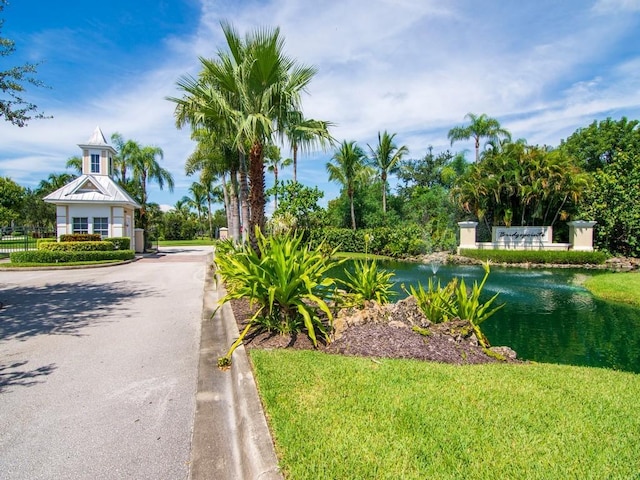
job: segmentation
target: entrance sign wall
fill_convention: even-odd
[[[462,249],[504,249],[527,250],[570,250],[593,251],[593,229],[596,223],[592,221],[577,221],[569,222],[570,232],[570,243],[552,243],[552,226],[492,227],[492,242],[476,242],[477,222],[459,222],[460,232],[460,240],[458,248],[458,252]]]

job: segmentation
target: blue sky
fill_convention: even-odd
[[[22,129],[0,121],[0,175],[10,177],[23,186],[34,187],[51,173],[64,173],[67,158],[81,153],[77,145],[86,141],[98,124],[108,139],[115,131],[144,145],[160,146],[165,153],[161,164],[175,176],[175,192],[150,188],[150,201],[170,206],[185,195],[194,178],[184,176],[184,161],[193,149],[188,130],[176,130],[173,115],[174,105],[164,97],[180,95],[174,84],[182,74],[198,74],[198,56],[212,57],[224,46],[219,21],[230,20],[242,34],[256,27],[281,27],[287,52],[301,62],[319,69],[303,102],[306,117],[334,121],[333,136],[339,140],[356,140],[361,146],[374,145],[379,130],[397,133],[397,142],[408,146],[411,158],[420,158],[431,144],[436,152],[450,148],[446,134],[451,127],[463,124],[466,112],[485,113],[498,119],[517,138],[524,138],[531,144],[557,145],[578,128],[607,117],[640,119],[640,0],[483,0],[348,0],[315,2],[298,0],[247,1],[243,0],[110,0],[106,2],[11,0],[2,14],[5,21],[1,35],[16,41],[16,54],[0,59],[0,71],[25,61],[41,62],[37,76],[51,88],[29,88],[25,97],[54,119],[34,120]],[[328,182],[325,165],[333,153],[319,152],[299,158],[299,181],[326,191],[323,203],[339,195],[339,186]],[[454,144],[453,151],[468,149],[469,160],[473,155],[471,142]],[[281,177],[291,178],[291,170],[286,168]]]

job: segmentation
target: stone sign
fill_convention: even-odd
[[[526,226],[524,227],[493,227],[492,232],[493,236],[492,241],[497,244],[502,245],[508,248],[514,248],[530,246],[537,246],[552,243],[552,227],[544,226]]]

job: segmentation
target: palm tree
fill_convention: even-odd
[[[76,175],[70,174],[65,172],[59,174],[53,173],[49,174],[46,180],[41,180],[38,186],[35,190],[36,193],[43,196],[53,192],[60,188],[64,186],[76,178]]]
[[[408,153],[408,149],[405,145],[398,147],[393,141],[396,134],[389,135],[386,130],[382,134],[378,131],[378,144],[375,150],[369,145],[371,153],[371,165],[378,169],[382,183],[382,197],[383,213],[386,213],[386,200],[387,182],[388,174],[398,171],[399,163],[404,155]]]
[[[285,134],[291,146],[293,166],[293,180],[297,182],[297,156],[299,150],[303,152],[310,150],[319,145],[323,150],[335,143],[334,138],[330,135],[328,130],[333,124],[331,122],[304,118],[302,112],[293,109],[287,117],[285,129]]]
[[[192,138],[197,141],[196,148],[187,159],[185,167],[186,174],[190,176],[198,172],[200,173],[200,182],[207,187],[208,191],[213,192],[213,185],[217,178],[221,179],[225,210],[230,237],[235,241],[240,241],[240,207],[244,199],[240,195],[241,191],[239,187],[238,176],[240,165],[237,149],[232,148],[232,143],[220,128],[199,128],[192,133]],[[212,224],[210,202],[209,198],[209,215],[210,235],[212,235]]]
[[[66,160],[65,168],[74,170],[76,175],[80,175],[82,174],[83,166],[82,164],[83,162],[82,158],[78,156],[73,156]]]
[[[182,99],[168,98],[177,103],[176,113],[195,127],[215,123],[223,123],[234,138],[234,147],[248,155],[248,173],[250,185],[249,200],[250,211],[249,232],[254,242],[254,225],[263,229],[265,218],[265,183],[264,148],[274,136],[284,137],[288,114],[293,111],[300,111],[302,93],[316,73],[315,68],[300,65],[283,53],[284,42],[279,29],[258,29],[242,39],[229,23],[221,23],[227,43],[228,51],[219,51],[217,60],[200,59],[203,68],[198,79],[186,76],[178,80],[178,87],[187,94]]]
[[[470,124],[466,126],[458,126],[451,129],[447,134],[452,146],[454,142],[462,140],[474,139],[475,143],[476,163],[480,162],[480,139],[485,138],[494,141],[498,141],[501,139],[511,139],[510,133],[505,129],[501,128],[500,123],[496,119],[489,117],[485,114],[477,115],[469,112],[464,118],[470,120]]]
[[[293,163],[292,159],[289,158],[282,160],[279,147],[275,145],[268,145],[265,150],[265,158],[267,169],[270,173],[271,171],[274,175],[275,206],[274,207],[277,211],[278,205],[278,187],[279,183],[278,176],[280,167],[287,167]]]
[[[193,182],[189,189],[191,196],[187,197],[189,201],[189,205],[195,208],[197,212],[198,220],[198,225],[201,227],[203,223],[202,220],[202,211],[206,203],[207,199],[207,192],[206,187],[202,184],[198,182]]]
[[[137,147],[132,149],[129,159],[132,170],[132,182],[138,189],[141,207],[140,212],[140,225],[143,230],[145,250],[147,243],[147,233],[148,219],[146,214],[146,210],[148,202],[147,186],[150,181],[155,181],[160,189],[163,190],[165,183],[172,193],[174,186],[173,177],[169,171],[161,167],[155,157],[163,158],[163,152],[160,147],[148,146],[141,147],[135,142],[130,141]]]
[[[329,174],[329,181],[337,181],[345,189],[350,202],[350,208],[352,229],[356,231],[356,225],[354,203],[354,196],[356,187],[359,181],[369,176],[371,171],[365,164],[366,155],[362,149],[353,141],[348,142],[344,141],[337,152],[332,156],[332,161],[327,163],[326,167]]]

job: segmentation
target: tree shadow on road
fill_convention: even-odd
[[[115,313],[121,314],[120,318],[132,315],[125,308],[125,304],[135,297],[157,295],[158,293],[146,288],[141,288],[126,282],[122,281],[108,284],[96,284],[84,282],[60,282],[37,287],[12,287],[0,290],[0,299],[4,305],[0,312],[0,340],[18,339],[22,340],[42,334],[57,334],[81,336],[83,328],[104,322]]]
[[[3,393],[8,390],[8,387],[15,386],[31,386],[43,382],[39,378],[50,374],[58,367],[54,364],[45,365],[32,370],[22,369],[29,361],[22,361],[11,364],[0,364],[0,393]]]

